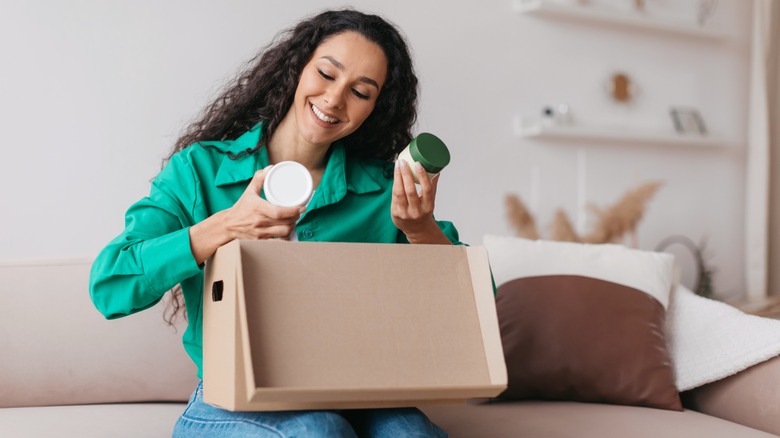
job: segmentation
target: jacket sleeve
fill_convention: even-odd
[[[436,221],[442,231],[451,242],[456,245],[463,245],[465,244],[459,241],[459,234],[452,222],[446,221]]]
[[[108,319],[125,316],[152,306],[161,300],[164,293],[182,281],[201,272],[201,268],[195,261],[190,248],[189,228],[193,223],[192,213],[198,200],[197,190],[198,182],[190,164],[178,154],[174,156],[152,183],[150,194],[130,207],[126,214],[124,231],[107,245],[99,254],[92,266],[90,277],[90,296],[97,309]]]

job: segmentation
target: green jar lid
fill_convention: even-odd
[[[438,173],[450,162],[450,154],[445,144],[439,138],[432,134],[428,133],[421,133],[410,142],[409,147],[409,151],[413,160],[420,163],[428,173]]]

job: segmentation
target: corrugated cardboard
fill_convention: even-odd
[[[428,245],[405,245],[237,240],[219,249],[206,265],[203,308],[203,363],[204,401],[226,409],[239,411],[352,408],[408,406],[497,395],[506,388],[507,378],[496,314],[487,254],[483,247]]]

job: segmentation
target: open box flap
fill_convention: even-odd
[[[239,337],[238,350],[236,355],[237,367],[237,388],[241,391],[240,396],[242,402],[250,400],[254,394],[257,386],[255,380],[255,374],[253,370],[251,338],[248,322],[247,304],[246,295],[247,291],[246,284],[244,280],[244,260],[243,247],[240,245],[238,253],[238,262],[236,268],[236,276],[238,280],[239,287],[237,289],[237,301],[238,305],[237,309]]]
[[[230,409],[234,408],[238,400],[234,389],[235,379],[243,380],[243,376],[234,374],[234,359],[241,347],[238,341],[240,334],[237,317],[239,306],[236,295],[239,290],[243,289],[242,280],[236,273],[236,268],[240,263],[238,242],[233,242],[218,249],[219,257],[212,257],[206,265],[204,278],[203,311],[203,327],[216,327],[216,330],[203,330],[204,361],[203,370],[204,397],[207,402]]]
[[[508,384],[508,377],[501,340],[494,296],[488,256],[486,247],[466,247],[474,292],[475,302],[481,325],[482,335],[491,382],[496,385],[500,385],[504,387]]]

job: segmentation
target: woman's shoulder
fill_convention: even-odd
[[[198,167],[204,164],[212,163],[218,165],[226,155],[229,146],[223,142],[207,141],[209,142],[197,142],[173,154],[168,165],[179,166],[183,166]]]
[[[217,140],[205,140],[199,141],[177,152],[174,157],[179,156],[178,159],[187,162],[198,162],[204,160],[208,160],[219,163],[223,158],[228,157],[235,159],[244,156],[249,152],[256,150],[258,146],[263,124],[259,123],[235,139]]]
[[[180,179],[211,180],[215,178],[220,169],[228,158],[230,145],[231,141],[201,141],[193,144],[173,154],[161,172],[160,177],[168,176],[169,178]]]

